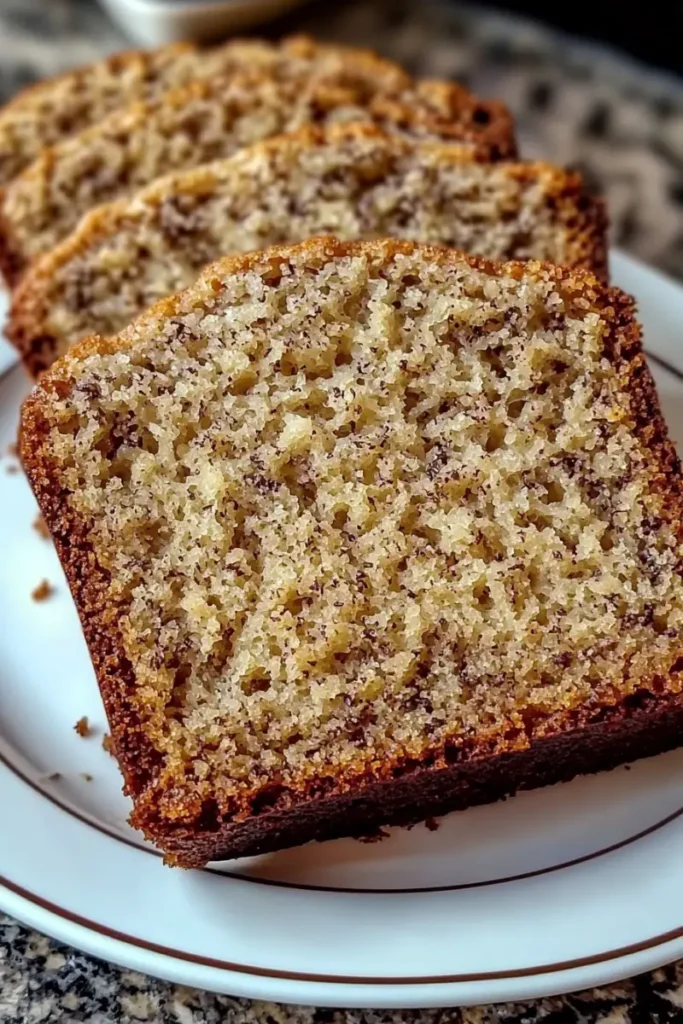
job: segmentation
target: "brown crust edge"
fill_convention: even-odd
[[[441,769],[419,768],[394,779],[361,786],[356,790],[292,806],[278,806],[277,793],[265,794],[259,813],[242,822],[224,822],[208,804],[196,828],[155,821],[152,815],[135,822],[153,842],[163,847],[168,864],[189,868],[203,867],[207,862],[264,854],[308,842],[374,835],[384,826],[406,826],[474,806],[493,802],[522,791],[569,781],[576,776],[609,770],[630,761],[658,754],[680,745],[683,726],[683,698],[679,695],[661,700],[640,692],[631,700],[603,714],[583,726],[533,743],[528,749],[489,756],[479,756]]]
[[[6,214],[4,209],[5,199],[5,190],[0,188],[0,272],[10,290],[16,287],[26,267],[19,243],[15,240],[13,226]]]
[[[574,194],[570,196],[565,193],[565,201],[564,208],[566,229],[572,241],[569,247],[572,254],[571,265],[590,270],[602,283],[609,283],[609,219],[607,203],[603,198],[588,195],[582,180],[577,176]]]
[[[491,161],[516,159],[518,155],[515,120],[509,108],[500,100],[480,97],[456,82],[433,79],[417,80],[413,83],[419,96],[434,107],[434,120],[426,122],[436,130],[440,130],[445,141],[468,141],[486,153]],[[453,126],[453,136],[449,131],[449,124]]]
[[[122,609],[112,605],[107,593],[108,576],[95,557],[86,526],[73,512],[43,447],[50,424],[40,405],[49,392],[67,393],[78,361],[90,354],[127,348],[160,317],[169,317],[202,303],[202,296],[221,291],[219,276],[255,269],[265,274],[277,272],[283,260],[319,261],[350,254],[372,253],[388,263],[397,254],[420,250],[426,259],[443,262],[465,258],[451,250],[392,241],[349,243],[323,238],[292,246],[227,258],[208,268],[195,288],[163,300],[114,339],[89,338],[77,345],[44,376],[23,405],[19,450],[32,487],[54,539],[74,596],[99,683],[127,790],[135,801],[131,822],[166,852],[171,862],[193,868],[211,859],[244,856],[310,841],[375,830],[385,824],[404,824],[470,805],[494,800],[520,789],[546,785],[671,748],[681,742],[683,719],[683,647],[668,676],[647,680],[626,699],[605,691],[577,710],[465,744],[455,738],[415,758],[353,765],[344,775],[303,781],[299,787],[264,786],[246,795],[239,809],[224,815],[214,799],[189,800],[182,790],[172,793],[177,820],[158,809],[160,760],[132,709],[128,695],[134,687],[133,669],[124,654],[118,624]],[[653,468],[652,489],[662,494],[662,518],[672,523],[680,538],[683,534],[680,465],[659,410],[654,383],[643,357],[632,301],[620,291],[603,287],[592,275],[536,262],[499,264],[470,257],[469,264],[491,274],[544,273],[600,306],[612,329],[605,348],[632,392],[631,416]]]

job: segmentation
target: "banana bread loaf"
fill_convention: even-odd
[[[683,599],[680,465],[666,434],[629,299],[588,274],[536,262],[496,264],[408,242],[319,240],[223,260],[209,268],[189,290],[159,303],[115,338],[81,341],[44,375],[22,409],[21,456],[66,571],[97,672],[127,790],[134,800],[133,822],[177,864],[191,866],[415,820],[666,749],[683,737]]]
[[[606,227],[603,206],[588,197],[579,176],[542,163],[490,163],[479,161],[460,146],[404,140],[372,126],[352,125],[305,129],[244,150],[230,159],[164,178],[131,197],[94,210],[66,240],[28,269],[14,294],[6,335],[17,345],[31,374],[37,374],[85,334],[113,335],[155,301],[192,283],[204,265],[222,256],[330,232],[346,240],[384,236],[443,244],[490,258],[537,258],[606,274]]]

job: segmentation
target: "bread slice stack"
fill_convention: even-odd
[[[204,265],[222,256],[327,233],[346,239],[394,237],[448,245],[479,255],[502,259],[534,257],[606,275],[603,207],[587,195],[579,176],[541,163],[487,162],[461,145],[408,140],[375,127],[356,125],[309,128],[243,150],[229,159],[164,178],[131,197],[93,210],[70,237],[27,271],[15,293],[7,333],[19,349],[30,372],[36,374],[87,333],[115,334],[154,301],[190,285]]]
[[[576,174],[548,164],[517,161],[513,122],[504,107],[445,82],[419,82],[374,54],[296,39],[277,44],[241,41],[203,52],[189,45],[118,57],[37,88],[0,113],[0,265],[14,289],[8,332],[38,383],[23,407],[20,442],[22,460],[65,569],[88,642],[133,811],[132,820],[176,864],[188,867],[411,822],[669,749],[683,736],[683,495],[679,463],[662,420],[630,299],[608,285],[605,211]]]
[[[201,79],[129,106],[119,107],[79,133],[69,135],[43,151],[28,167],[6,184],[0,196],[0,270],[13,285],[31,260],[53,246],[75,227],[82,216],[97,205],[132,192],[167,173],[231,155],[239,148],[311,122],[362,121],[389,126],[393,131],[413,137],[456,140],[489,158],[514,156],[515,143],[511,119],[502,104],[480,101],[452,82],[414,82],[396,66],[364,52],[302,43],[275,48],[265,46],[261,61],[251,62],[255,47],[236,43],[208,59]]]
[[[320,43],[302,35],[276,43],[255,39],[239,39],[207,51],[187,43],[170,45],[156,50],[124,52],[33,86],[20,93],[0,111],[0,187],[5,185],[41,154],[42,150],[100,122],[108,114],[133,102],[157,98],[167,91],[201,80],[213,79],[246,71],[263,71],[285,78],[293,72],[301,77],[307,74],[328,79],[349,78],[367,82],[370,90],[379,89],[394,95],[410,87],[411,79],[400,67],[370,51]]]
[[[320,239],[222,260],[205,270],[189,289],[156,305],[117,336],[81,341],[44,374],[22,411],[21,456],[69,579],[95,666],[134,813],[131,820],[177,864],[188,867],[413,821],[661,751],[680,743],[683,724],[683,494],[678,460],[668,439],[628,298],[587,273],[533,261],[504,263],[469,258],[455,250],[389,240],[349,243]]]

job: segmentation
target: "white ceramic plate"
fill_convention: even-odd
[[[6,471],[17,460],[3,453],[0,474],[0,907],[32,926],[104,959],[188,985],[252,997],[323,1005],[393,1007],[465,1004],[529,998],[597,985],[650,969],[683,955],[683,751],[497,804],[451,815],[434,833],[422,825],[373,845],[342,841],[192,872],[168,869],[126,824],[127,806],[115,764],[100,746],[106,722],[77,619],[52,547],[30,527],[37,510],[22,473]],[[676,441],[683,444],[683,289],[619,254],[614,259],[615,281],[638,296],[664,410]],[[0,382],[0,450],[4,453],[15,435],[19,404],[29,385],[18,368]],[[44,604],[31,601],[31,590],[45,577],[57,590]],[[98,730],[93,738],[79,739],[72,726],[84,714]]]

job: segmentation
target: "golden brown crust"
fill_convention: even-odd
[[[123,771],[128,791],[132,794],[142,792],[158,763],[158,755],[146,737],[132,711],[128,693],[132,691],[134,680],[130,664],[122,653],[121,641],[117,623],[118,609],[102,599],[108,588],[108,574],[95,557],[86,527],[73,512],[61,491],[60,485],[49,463],[41,457],[41,447],[48,425],[41,413],[34,393],[27,402],[20,429],[20,451],[24,450],[25,466],[31,466],[32,482],[36,495],[40,495],[42,515],[50,531],[69,583],[103,695],[119,762]]]
[[[4,190],[0,188],[0,274],[9,288],[13,289],[20,279],[25,262],[22,256],[20,247],[15,238],[12,223],[6,216],[4,212]]]
[[[355,788],[292,805],[277,789],[263,795],[257,814],[240,822],[222,820],[215,807],[207,803],[197,823],[175,825],[157,816],[150,805],[135,823],[166,851],[166,864],[195,869],[211,861],[265,854],[308,841],[324,841],[351,836],[361,837],[376,834],[379,826],[405,826],[510,796],[519,791],[568,781],[577,775],[609,770],[634,760],[654,755],[679,746],[683,720],[683,699],[680,694],[654,697],[643,692],[615,707],[599,709],[582,723],[564,722],[557,732],[505,753],[491,754],[454,748],[448,752],[449,763],[440,769],[426,764],[401,766],[390,779],[379,781],[370,776]]]
[[[413,80],[404,68],[369,48],[355,47],[332,43],[324,43],[304,34],[285,37],[277,46],[288,57],[306,62],[313,63],[325,57],[338,61],[341,65],[349,68],[355,74],[361,74],[377,84],[388,93],[399,91],[410,86]]]
[[[26,273],[14,294],[6,334],[20,352],[29,372],[35,377],[50,365],[63,343],[50,325],[51,291],[56,275],[108,238],[115,237],[119,224],[127,217],[132,197],[99,207],[86,216],[77,229],[62,243],[35,263]],[[542,183],[546,204],[554,213],[558,230],[565,233],[566,258],[560,260],[564,265],[591,270],[601,281],[607,278],[606,214],[604,203],[588,196],[581,175],[538,161],[531,163],[500,163],[496,168],[521,184]],[[292,134],[269,139],[241,152],[238,157],[190,170],[161,180],[136,194],[139,199],[159,206],[170,196],[207,190],[233,164],[253,156],[275,154],[284,147],[314,148],[356,139],[385,140],[390,136],[382,129],[368,123],[322,127],[307,126]],[[487,152],[470,152],[457,145],[425,141],[411,144],[418,150],[454,164],[476,162],[486,166],[489,162]],[[2,234],[0,230],[0,265],[2,261]]]
[[[446,141],[462,140],[472,142],[492,160],[509,160],[517,157],[517,148],[514,119],[504,103],[497,100],[481,99],[456,83],[436,80],[426,80],[417,83],[417,94],[432,112],[431,120],[427,115],[424,120],[424,129],[438,133]],[[398,122],[409,114],[410,104],[404,104],[403,112],[397,104],[391,110],[391,100],[386,100],[386,109],[391,112],[390,121]]]
[[[444,249],[388,240],[366,243],[343,243],[324,237],[293,246],[227,258],[207,269],[195,288],[161,301],[115,339],[89,338],[78,344],[43,376],[23,407],[20,437],[21,457],[69,579],[94,664],[128,791],[136,801],[132,822],[166,850],[172,862],[194,867],[213,857],[247,855],[289,844],[365,830],[389,822],[403,823],[497,797],[522,787],[545,784],[678,744],[683,714],[683,645],[667,677],[643,679],[641,688],[626,698],[619,691],[596,688],[592,699],[573,711],[530,719],[523,730],[511,728],[466,740],[454,735],[434,748],[427,742],[420,757],[375,761],[364,752],[345,771],[324,777],[302,779],[300,785],[259,787],[246,795],[228,815],[215,801],[203,802],[158,783],[160,760],[137,720],[128,696],[134,685],[133,670],[124,655],[119,629],[121,609],[109,602],[107,573],[94,555],[87,524],[74,514],[44,444],[50,428],[48,395],[69,393],[78,361],[92,354],[125,350],[160,320],[200,307],[206,293],[220,294],[225,276],[252,270],[264,276],[278,273],[282,263],[302,263],[312,268],[336,257],[370,253],[380,267],[401,253],[419,252],[430,263],[462,262],[463,256]],[[630,397],[630,418],[652,468],[652,490],[662,495],[662,515],[682,538],[683,500],[678,459],[659,410],[655,388],[640,347],[640,330],[633,317],[633,301],[618,290],[605,287],[591,274],[535,262],[498,264],[473,258],[467,262],[488,274],[518,278],[530,275],[560,284],[565,295],[599,311],[608,328],[604,351],[617,370]],[[160,792],[172,813],[159,811]]]
[[[571,175],[563,185],[558,188],[558,202],[570,241],[569,248],[571,258],[568,265],[589,268],[598,279],[606,283],[609,281],[609,266],[608,239],[609,221],[606,202],[601,198],[592,197],[587,194],[584,183],[579,175]]]

